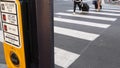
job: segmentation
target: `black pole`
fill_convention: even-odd
[[[36,8],[37,22],[36,20],[37,24],[37,36],[38,34],[37,38],[38,42],[39,47],[38,45],[39,53],[39,68],[54,68],[54,48],[53,43],[54,45],[53,40],[53,8],[52,4],[53,6],[53,1],[51,0],[35,0],[36,2]]]
[[[23,29],[24,35],[26,38],[24,39],[26,47],[25,45],[26,64],[26,68],[54,68],[54,39],[53,22],[53,0],[26,0],[24,5],[22,2],[22,4],[23,8],[22,6],[23,13],[22,11],[23,19],[23,24],[24,28]],[[26,15],[28,16],[25,16]]]

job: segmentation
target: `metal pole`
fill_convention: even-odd
[[[31,57],[32,55],[31,59],[32,63],[33,61],[32,67],[35,68],[54,68],[54,41],[52,40],[54,40],[53,36],[54,38],[53,23],[53,0],[32,0],[28,1],[28,14],[31,16],[28,18],[30,23],[29,27],[30,25],[31,46],[31,50],[32,51],[31,54],[32,52]]]

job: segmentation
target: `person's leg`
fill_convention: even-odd
[[[99,8],[98,7],[97,1],[94,5],[95,5],[95,9]]]
[[[74,8],[72,9],[74,9],[73,13],[75,13],[76,7],[76,2],[74,0]]]
[[[100,11],[101,0],[98,0],[98,6],[97,11]]]
[[[100,5],[100,9],[102,9],[102,5]]]
[[[81,3],[82,2],[78,2],[77,4],[79,8],[79,10],[81,10],[81,6],[82,8]]]

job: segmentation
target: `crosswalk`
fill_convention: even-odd
[[[65,37],[65,36],[79,39],[80,40],[84,40],[92,42],[93,41],[101,35],[102,34],[98,34],[90,32],[82,31],[82,27],[80,26],[84,26],[84,28],[88,29],[88,27],[91,28],[96,28],[96,32],[97,30],[97,28],[102,30],[103,31],[110,27],[118,18],[120,15],[120,11],[116,10],[106,9],[102,9],[101,12],[96,12],[94,8],[93,10],[92,7],[89,12],[84,14],[81,13],[83,12],[77,11],[75,12],[78,14],[72,14],[73,10],[67,10],[64,12],[60,12],[54,13],[54,25],[55,23],[54,29],[54,33]],[[67,50],[67,53],[64,47],[67,46],[65,47],[69,46],[68,47],[71,45],[67,45],[61,42],[63,46],[63,47],[59,43],[55,43],[55,45],[57,45],[55,48],[55,64],[63,68],[67,68],[73,63],[80,57],[80,53],[75,53]],[[67,26],[72,25],[77,25],[76,28],[79,28],[79,30],[77,29],[72,28],[72,26],[70,26],[70,28]],[[70,56],[69,54],[73,55],[72,57],[68,57]],[[57,48],[59,48],[60,48],[59,50],[58,52]],[[75,56],[74,55],[74,54],[78,56],[77,57]],[[70,60],[70,59],[72,60],[70,64]],[[73,46],[76,45],[75,43]],[[71,42],[70,40],[69,43]],[[60,42],[60,40],[58,41]],[[61,48],[59,47],[61,47],[63,48]],[[68,56],[67,54],[68,52]],[[73,60],[74,58],[74,62]],[[68,60],[69,62],[67,62]],[[63,39],[64,41],[64,38]],[[80,44],[79,45],[80,47]],[[59,44],[59,46],[58,45]]]

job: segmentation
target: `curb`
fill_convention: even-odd
[[[0,64],[0,68],[7,68],[6,64]]]

